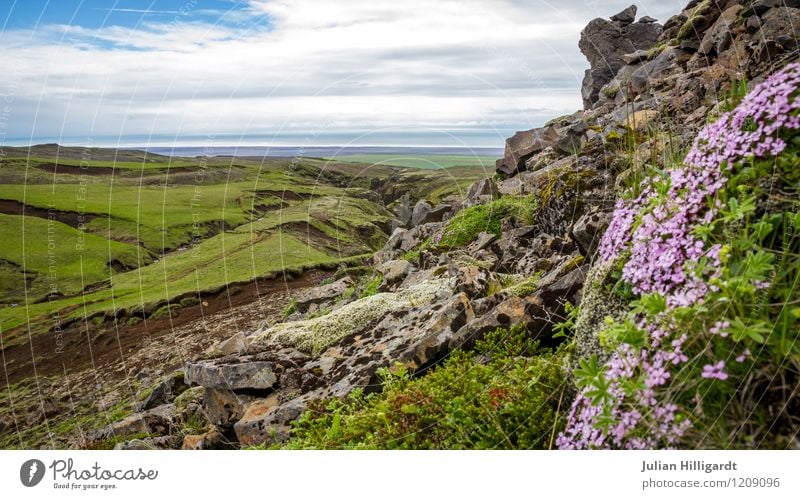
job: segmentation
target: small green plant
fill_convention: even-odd
[[[361,294],[361,298],[372,296],[378,293],[378,289],[383,281],[383,275],[378,275],[366,281],[364,285]]]
[[[285,319],[297,312],[298,308],[298,303],[296,299],[292,298],[285,308],[283,309],[282,314],[282,318]]]
[[[401,366],[379,370],[384,389],[381,393],[365,394],[359,389],[342,399],[334,399],[316,404],[296,422],[287,448],[384,448],[388,449],[551,448],[554,436],[563,427],[566,389],[563,371],[565,348],[554,352],[539,347],[538,343],[530,339],[523,328],[515,327],[510,330],[500,329],[487,334],[471,352],[456,351],[439,366],[417,377]],[[481,362],[476,361],[476,355],[489,360]]]

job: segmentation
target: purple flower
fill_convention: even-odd
[[[721,360],[714,365],[708,364],[703,366],[703,370],[701,374],[702,377],[708,379],[715,379],[724,380],[728,378],[728,374],[724,372],[725,362]]]
[[[695,235],[694,228],[712,223],[722,205],[716,194],[726,186],[729,174],[747,157],[766,157],[780,154],[787,146],[777,133],[786,129],[800,129],[800,64],[792,63],[763,81],[734,109],[700,131],[682,166],[670,169],[664,178],[646,180],[638,197],[617,202],[611,221],[600,243],[599,252],[602,261],[612,261],[630,252],[621,275],[636,294],[659,293],[665,297],[669,308],[689,306],[702,302],[708,293],[718,289],[709,282],[720,276],[720,245],[709,247]],[[636,349],[626,344],[620,345],[611,355],[605,375],[611,386],[612,400],[602,407],[594,406],[584,392],[580,393],[571,407],[566,428],[558,437],[557,444],[563,449],[610,448],[640,449],[674,445],[691,425],[690,419],[676,417],[681,410],[661,388],[671,379],[670,369],[677,369],[689,359],[681,350],[688,336],[673,325],[653,324],[640,317],[636,325],[649,335],[644,348]],[[725,361],[704,365],[701,376],[706,379],[726,380]],[[621,388],[621,383],[641,377],[645,380],[644,387],[631,394]],[[722,338],[727,337],[730,324],[719,320],[709,330]],[[735,359],[742,363],[751,353],[747,350]],[[601,416],[605,422],[610,417],[616,424],[600,426]],[[754,282],[758,290],[770,285],[765,282]]]

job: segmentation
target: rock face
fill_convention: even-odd
[[[636,7],[632,6],[608,20],[599,18],[590,22],[581,33],[579,48],[589,61],[590,67],[585,74],[581,90],[585,109],[592,109],[599,99],[600,90],[613,79],[616,74],[626,63],[623,56],[634,52],[651,48],[661,34],[662,26],[649,20],[634,23]]]

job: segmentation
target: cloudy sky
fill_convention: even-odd
[[[591,18],[612,16],[631,1],[557,0],[112,0],[3,0],[0,4],[0,142],[8,145],[58,141],[70,144],[134,145],[214,142],[218,144],[335,145],[448,145],[501,146],[508,133],[537,126],[552,117],[581,108],[579,85],[587,64],[577,47],[580,30]],[[687,0],[647,0],[639,2],[639,16],[650,15],[662,21],[679,10]]]

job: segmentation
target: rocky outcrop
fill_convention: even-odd
[[[634,23],[637,7],[631,6],[608,20],[600,18],[595,19],[588,24],[581,33],[579,47],[588,60],[591,67],[585,73],[581,91],[585,109],[592,109],[598,101],[601,89],[612,80],[617,73],[626,63],[624,59],[624,55],[650,49],[661,34],[662,26],[648,19]]]

